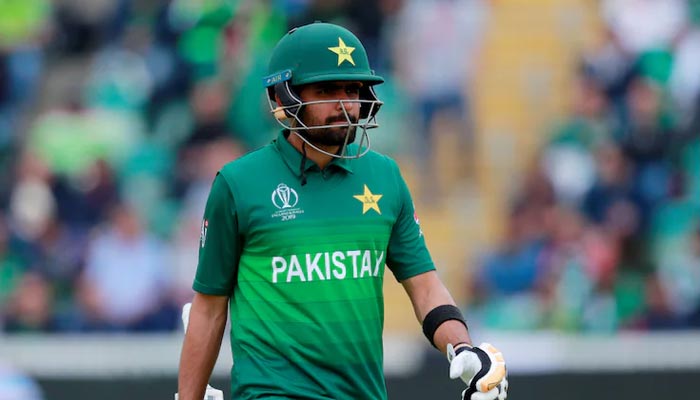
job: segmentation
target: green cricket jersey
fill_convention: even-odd
[[[276,398],[356,400],[361,399],[386,399],[382,338],[384,310],[382,287],[385,263],[399,281],[435,269],[427,250],[409,192],[395,161],[372,151],[359,159],[333,160],[323,171],[309,159],[305,164],[306,184],[302,185],[302,156],[281,134],[272,143],[224,166],[214,181],[202,223],[199,263],[193,288],[200,293],[230,296],[231,342],[234,360],[231,372],[233,399]],[[358,151],[354,144],[348,151]]]

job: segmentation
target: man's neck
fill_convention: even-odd
[[[332,160],[334,157],[322,153],[307,144],[300,138],[298,134],[292,132],[286,137],[290,144],[302,154],[306,153],[306,157],[318,165],[320,169],[324,169]],[[327,146],[315,144],[313,145],[328,153],[335,154],[339,151],[339,146]]]

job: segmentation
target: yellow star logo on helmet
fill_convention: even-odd
[[[337,47],[330,47],[327,49],[338,55],[338,66],[340,66],[344,61],[348,61],[350,63],[355,67],[355,63],[351,55],[355,48],[356,47],[348,47],[340,37],[338,38],[339,44]]]

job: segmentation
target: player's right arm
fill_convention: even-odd
[[[222,339],[226,324],[228,312],[228,296],[218,296],[196,293],[193,300],[189,318],[189,322],[185,336],[179,365],[178,386],[179,400],[201,400],[204,396],[207,385],[214,365],[218,356]]]
[[[183,343],[178,378],[179,400],[201,400],[204,396],[207,383],[219,352],[228,314],[228,301],[234,290],[240,246],[236,205],[228,185],[222,174],[218,174],[214,180],[205,209],[202,224],[200,241],[199,260],[193,286],[195,294],[190,311],[189,322]]]

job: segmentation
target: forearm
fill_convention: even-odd
[[[411,278],[403,283],[406,290],[412,302],[417,319],[422,324],[427,314],[436,307],[443,305],[456,305],[454,300],[448,291],[442,283],[435,272],[429,272],[424,274]],[[448,343],[456,344],[464,342],[471,344],[471,340],[469,336],[468,331],[463,323],[455,320],[450,320],[441,324],[437,329],[433,337],[433,341],[435,345],[441,352],[445,352]]]
[[[227,308],[225,302],[223,306],[219,303],[227,299],[216,299],[216,307],[211,307],[211,299],[205,300],[198,294],[193,301],[189,323],[185,336],[180,361],[178,379],[178,391],[180,400],[201,400],[204,396],[205,390],[218,355],[227,319]]]

